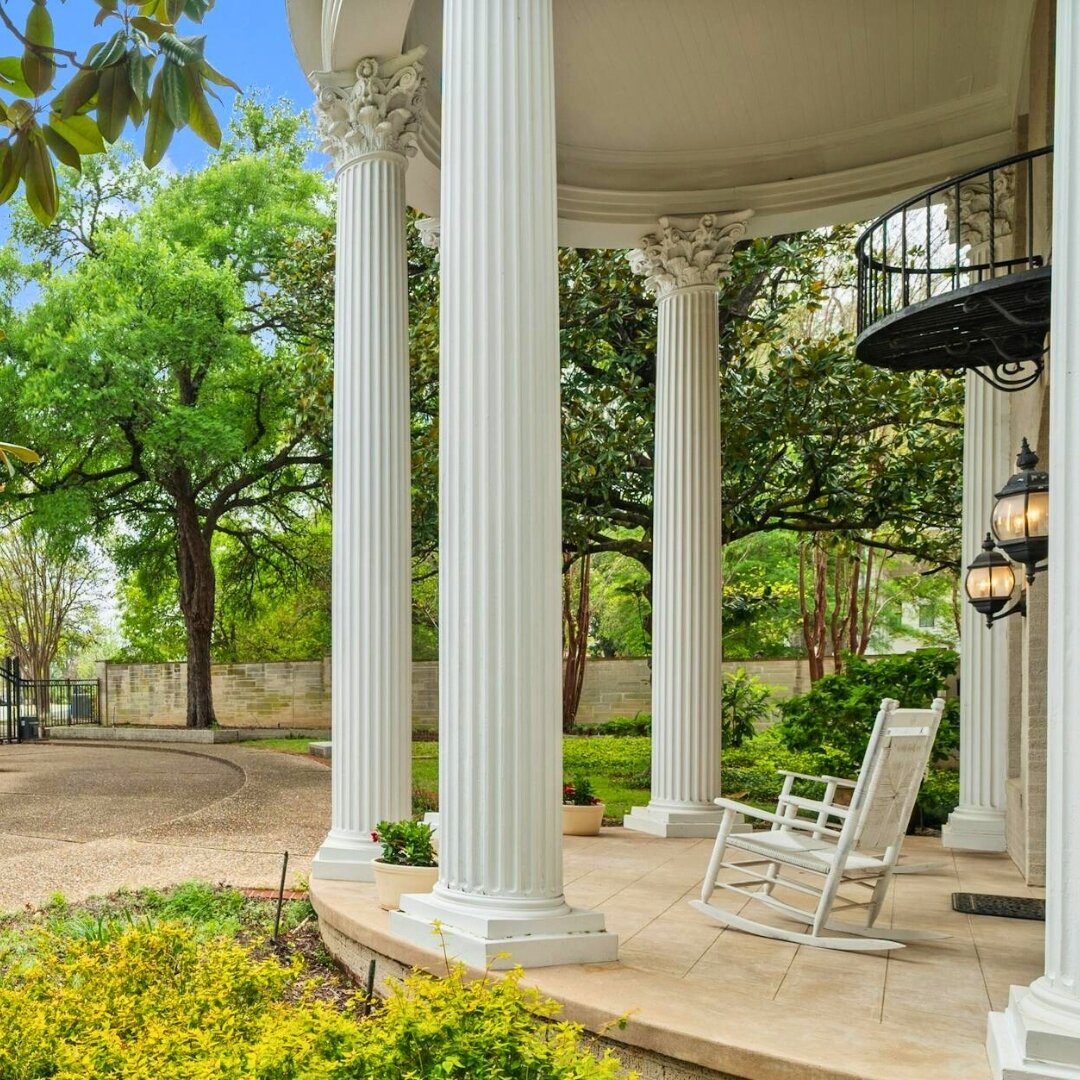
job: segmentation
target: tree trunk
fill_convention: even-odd
[[[574,595],[572,561],[565,569],[563,577],[563,616],[565,651],[563,681],[563,732],[572,731],[581,697],[587,653],[590,612],[590,557],[586,555],[580,559],[580,577],[576,599]]]
[[[211,643],[215,603],[216,581],[209,540],[199,525],[198,510],[193,498],[177,498],[177,560],[180,606],[185,622],[187,645],[187,706],[186,725],[190,728],[210,728],[216,726],[211,683]]]

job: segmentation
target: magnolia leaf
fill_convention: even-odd
[[[23,59],[19,57],[5,57],[0,59],[0,88],[21,97],[30,98],[37,96],[27,83],[23,73]]]
[[[119,138],[127,122],[132,91],[130,86],[127,61],[125,60],[101,71],[101,77],[97,110],[98,126],[105,141],[112,144]]]
[[[18,186],[20,177],[14,167],[14,156],[9,141],[0,142],[0,203],[6,203]]]
[[[148,96],[149,80],[154,63],[154,58],[145,54],[138,48],[133,48],[129,54],[128,63],[129,78],[132,91],[139,104],[145,106]]]
[[[49,120],[49,126],[76,149],[82,155],[91,155],[105,152],[105,145],[98,123],[92,116],[81,114],[66,118],[53,113]]]
[[[186,0],[166,0],[165,5],[166,16],[169,23],[175,25],[184,13],[186,5]]]
[[[184,7],[184,13],[188,18],[197,23],[202,22],[205,15],[213,6],[215,0],[186,0]]]
[[[50,125],[46,125],[43,129],[43,134],[48,147],[57,159],[67,166],[81,173],[81,156],[74,146]]]
[[[29,11],[25,29],[26,47],[22,60],[22,71],[26,83],[37,97],[51,87],[56,71],[56,65],[49,51],[54,43],[54,33],[52,20],[46,6],[34,2]]]
[[[24,176],[25,189],[27,202],[35,216],[42,225],[49,225],[54,220],[59,208],[59,193],[55,169],[43,135],[39,128],[29,132],[29,145]]]
[[[191,102],[188,122],[195,133],[204,141],[215,149],[220,148],[222,133],[218,120],[205,94],[200,72],[192,66],[185,69]]]
[[[216,85],[230,88],[239,93],[241,89],[236,83],[218,71],[207,60],[203,60],[198,65],[199,69],[205,80],[210,82]]]
[[[108,13],[113,13],[118,10],[119,0],[96,0],[96,1],[101,9]]]
[[[15,470],[10,458],[13,457],[27,464],[36,464],[41,460],[38,454],[32,450],[15,444],[0,442],[0,459],[6,467],[10,476],[14,476]]]
[[[168,115],[163,98],[163,72],[155,80],[148,111],[146,138],[144,149],[144,163],[151,168],[158,164],[164,156],[175,132],[175,128]]]
[[[152,41],[157,41],[161,36],[169,31],[169,26],[152,19],[141,16],[137,16],[131,19],[131,25],[142,32],[146,37]]]
[[[190,90],[185,68],[174,63],[171,59],[166,59],[161,76],[162,95],[166,111],[173,126],[178,129],[187,124],[192,105]]]
[[[182,66],[202,60],[204,52],[206,39],[205,35],[195,36],[180,36],[169,32],[161,35],[158,39],[158,44],[165,56]]]
[[[100,71],[88,68],[80,71],[70,80],[53,104],[54,111],[59,104],[61,115],[66,118],[75,115],[91,102],[94,96],[98,91],[100,80]]]
[[[108,67],[116,63],[127,53],[127,39],[124,31],[117,31],[106,43],[98,48],[92,49],[88,55],[88,65],[93,68],[100,69]]]

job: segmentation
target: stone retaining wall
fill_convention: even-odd
[[[219,723],[225,728],[327,730],[330,726],[330,659],[307,661],[214,665],[212,671],[214,700]],[[102,716],[107,725],[183,726],[186,708],[186,663],[152,664],[99,663],[97,672],[102,693]],[[645,659],[595,659],[588,661],[578,719],[581,723],[600,723],[615,717],[650,712],[650,665]],[[742,667],[773,687],[777,697],[786,697],[810,688],[806,661],[792,660],[725,662],[726,672]],[[413,663],[413,725],[423,730],[438,727],[438,665],[434,660]]]

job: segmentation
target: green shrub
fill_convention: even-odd
[[[738,747],[755,734],[759,725],[769,720],[773,711],[770,701],[771,692],[769,687],[740,667],[734,672],[727,673],[723,676],[721,697],[722,713],[722,743],[727,746]]]
[[[153,1077],[157,1080],[390,1080],[438,1076],[447,1080],[612,1080],[623,1075],[612,1056],[594,1057],[583,1042],[581,1028],[553,1022],[559,1006],[520,986],[520,972],[498,981],[466,982],[460,970],[444,980],[412,975],[366,1020],[357,1019],[356,1001],[345,1001],[343,1011],[316,997],[318,982],[302,978],[298,964],[254,959],[248,949],[226,938],[200,939],[192,927],[172,923],[126,929],[103,940],[70,939],[44,929],[23,930],[25,950],[14,957],[0,946],[0,1076],[5,1080],[96,1080]]]
[[[916,803],[916,808],[912,823],[916,828],[940,828],[959,803],[959,773],[953,769],[937,769],[931,768],[923,782]]]
[[[597,724],[583,724],[574,726],[573,734],[578,735],[600,736],[604,735],[617,736],[650,736],[652,727],[650,715],[637,714],[633,717],[615,717],[608,721]]]
[[[818,757],[811,752],[791,750],[782,740],[776,725],[747,739],[739,747],[724,746],[722,750],[722,787],[726,796],[768,807],[774,806],[784,780],[776,771],[782,769],[816,775],[822,772]],[[802,782],[797,789],[797,793],[820,798],[822,788]]]
[[[818,756],[825,772],[853,777],[861,763],[873,723],[883,698],[894,698],[906,707],[926,708],[941,692],[947,680],[956,673],[958,654],[946,649],[928,649],[899,656],[868,659],[850,656],[842,673],[824,676],[808,693],[778,703],[783,720],[777,726],[784,743],[792,750],[813,752]],[[948,701],[934,749],[933,761],[947,757],[958,744],[958,701]]]
[[[394,865],[432,867],[438,864],[432,841],[433,831],[430,825],[409,819],[395,822],[383,821],[377,822],[376,831],[372,833],[372,839],[381,845],[383,862]]]
[[[606,779],[632,787],[649,787],[650,779],[651,742],[649,737],[607,736],[597,736],[585,738],[565,738],[563,745],[563,762],[565,771],[571,775],[589,775]]]

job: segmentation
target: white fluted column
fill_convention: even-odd
[[[984,618],[969,604],[961,605],[960,666],[960,803],[942,829],[942,843],[948,848],[992,852],[1005,850],[1005,820],[1008,738],[1009,668],[1008,636],[1001,628],[987,629]],[[977,554],[988,530],[996,491],[1010,473],[1012,461],[1009,444],[1008,395],[990,386],[979,375],[969,371],[966,376],[965,397],[962,520],[962,549],[965,561]]]
[[[1076,723],[1080,694],[1080,563],[1076,558],[1076,538],[1080,533],[1080,492],[1075,481],[1080,462],[1080,308],[1075,301],[1080,292],[1080,7],[1071,0],[1059,0],[1057,8],[1052,314],[1051,329],[1049,465],[1051,518],[1047,572],[1033,587],[1046,588],[1048,597],[1046,917],[1044,975],[1026,988],[1013,987],[1006,1011],[989,1015],[988,1049],[996,1078],[1005,1079],[1077,1080],[1080,1076],[1080,724]]]
[[[647,807],[634,807],[624,820],[625,827],[660,836],[714,836],[721,817],[712,801],[720,792],[722,645],[722,569],[718,309],[717,283],[728,267],[735,242],[744,235],[748,213],[713,215],[691,220],[661,218],[659,232],[646,237],[630,254],[631,265],[658,300],[653,557],[652,742],[651,797]]]
[[[946,848],[991,852],[1006,850],[1006,797],[1009,705],[1009,666],[1008,633],[988,630],[982,617],[966,602],[961,611],[960,660],[960,803],[942,830],[942,842]],[[962,515],[962,549],[965,561],[978,553],[989,527],[995,492],[1011,471],[1008,396],[971,371],[966,374],[965,393]],[[992,200],[988,178],[964,183],[958,190],[959,199],[945,202],[952,239],[967,252],[967,264],[975,266],[990,261],[989,238],[994,231],[997,258],[1004,257],[1003,245],[1011,242],[1016,180],[1011,170],[996,171]],[[991,231],[991,205],[994,211]]]
[[[472,965],[542,965],[615,959],[617,939],[603,932],[602,914],[572,911],[563,899],[561,819],[561,570],[559,374],[552,0],[447,0],[444,9],[442,172],[440,443],[440,879],[432,895],[406,897],[390,921],[391,931],[433,949],[432,922],[439,920],[449,951]]]
[[[313,861],[313,875],[322,878],[372,880],[371,860],[379,851],[370,834],[379,819],[403,819],[411,813],[411,645],[410,418],[404,173],[419,124],[422,78],[416,56],[383,62],[365,58],[354,72],[321,74],[317,112],[320,134],[337,167],[337,267],[335,311],[332,605],[332,811],[330,832]]]

